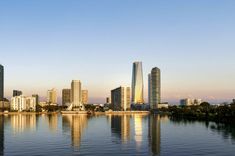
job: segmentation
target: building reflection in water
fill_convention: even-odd
[[[71,115],[67,114],[69,115],[63,115],[62,117],[62,121],[63,131],[67,132],[68,131],[70,130],[71,136],[71,143],[73,147],[79,148],[80,146],[81,141],[81,137],[85,128],[87,125],[87,115]]]
[[[0,155],[4,155],[4,116],[2,115],[0,115]]]
[[[150,115],[149,118],[149,141],[152,151],[153,154],[155,155],[159,155],[160,151],[160,146],[161,136],[160,138],[161,133],[161,129],[160,124],[161,120],[159,115]]]
[[[14,132],[14,134],[21,133],[27,130],[34,131],[36,131],[36,114],[18,114],[16,115],[10,115],[10,120],[11,126]]]
[[[137,114],[135,114],[134,117],[134,122],[135,134],[135,138],[136,144],[138,148],[141,146],[142,140],[142,136],[143,130],[142,125],[143,127],[142,122],[143,115]]]
[[[130,115],[119,115],[115,116],[108,116],[111,121],[111,130],[113,134],[116,134],[121,138],[122,142],[126,143],[129,139],[130,141]]]
[[[47,115],[48,114],[44,115],[44,119],[48,125],[50,131],[54,133],[55,132],[58,130],[58,114],[49,114]]]

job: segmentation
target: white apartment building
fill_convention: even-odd
[[[24,96],[20,95],[22,96],[16,96],[11,98],[11,110],[18,111],[36,111],[36,98],[34,97],[28,97]]]

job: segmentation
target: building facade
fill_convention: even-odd
[[[158,104],[162,103],[161,102],[161,73],[159,68],[156,67],[151,70],[151,74],[148,75],[148,86],[149,84],[148,94],[149,98],[148,96],[150,107],[150,109],[156,109],[158,108]]]
[[[3,100],[4,96],[4,68],[0,63],[0,100]]]
[[[71,89],[63,89],[62,92],[62,105],[64,106],[68,106],[71,102]]]
[[[82,104],[88,104],[88,90],[82,90]]]
[[[111,102],[110,97],[106,97],[106,104],[110,104]]]
[[[11,98],[11,110],[16,111],[36,111],[36,98],[34,97],[27,97],[20,95],[21,96],[16,96]]]
[[[22,91],[18,90],[13,90],[13,97],[22,95]]]
[[[71,87],[71,103],[74,105],[72,106],[80,110],[84,110],[84,107],[82,103],[82,95],[81,88],[81,84],[80,80],[72,80]]]
[[[53,89],[47,91],[47,102],[50,104],[57,104],[57,93],[56,89],[53,88]]]
[[[116,110],[121,110],[125,111],[130,109],[130,105],[131,101],[130,96],[130,87],[119,87],[113,90],[111,90],[111,104],[113,105],[113,109]]]
[[[135,104],[143,104],[144,102],[143,85],[144,87],[143,82],[143,75],[142,66],[142,62],[135,62],[133,63],[132,76],[132,103]]]
[[[39,95],[38,94],[34,94],[31,96],[36,98],[36,105],[39,105]]]
[[[202,99],[193,99],[187,98],[185,99],[181,99],[180,101],[180,105],[183,106],[199,105],[202,103]]]

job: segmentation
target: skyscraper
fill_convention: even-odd
[[[135,104],[142,104],[144,103],[143,86],[143,77],[142,66],[142,62],[135,62],[133,63],[132,78],[132,103]]]
[[[0,100],[3,100],[4,96],[4,68],[0,63]]]
[[[62,92],[62,105],[65,106],[71,103],[71,89],[63,89]]]
[[[151,100],[152,96],[151,97],[152,87],[151,76],[151,72],[149,75],[148,73],[148,104],[150,105],[151,104]]]
[[[81,87],[81,83],[80,80],[72,80],[71,87],[71,101],[73,105],[73,107],[78,108],[81,110],[83,110],[82,99]]]
[[[156,67],[151,70],[151,74],[149,74],[148,78],[149,90],[148,88],[149,94],[148,92],[149,98],[148,98],[149,100],[150,108],[152,109],[156,109],[158,108],[158,104],[162,103],[161,102],[161,78],[160,69]]]
[[[82,90],[82,104],[88,104],[88,90]]]
[[[47,91],[47,102],[50,104],[57,104],[57,94],[56,89],[53,88],[53,89]]]

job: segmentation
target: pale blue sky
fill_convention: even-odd
[[[5,91],[7,96],[11,96],[13,89],[20,89],[27,95],[38,92],[40,96],[46,96],[46,91],[53,87],[57,88],[60,96],[62,88],[70,87],[71,79],[80,79],[84,87],[89,90],[90,102],[104,102],[105,97],[110,95],[110,90],[121,85],[131,86],[132,61],[142,61],[143,65],[145,84],[145,96],[147,100],[147,75],[153,67],[158,66],[162,71],[162,91],[163,101],[178,101],[179,98],[190,97],[200,98],[211,101],[230,101],[235,95],[235,0],[166,0],[162,1],[158,0],[37,0],[1,0],[0,5],[0,63],[5,66]]]

